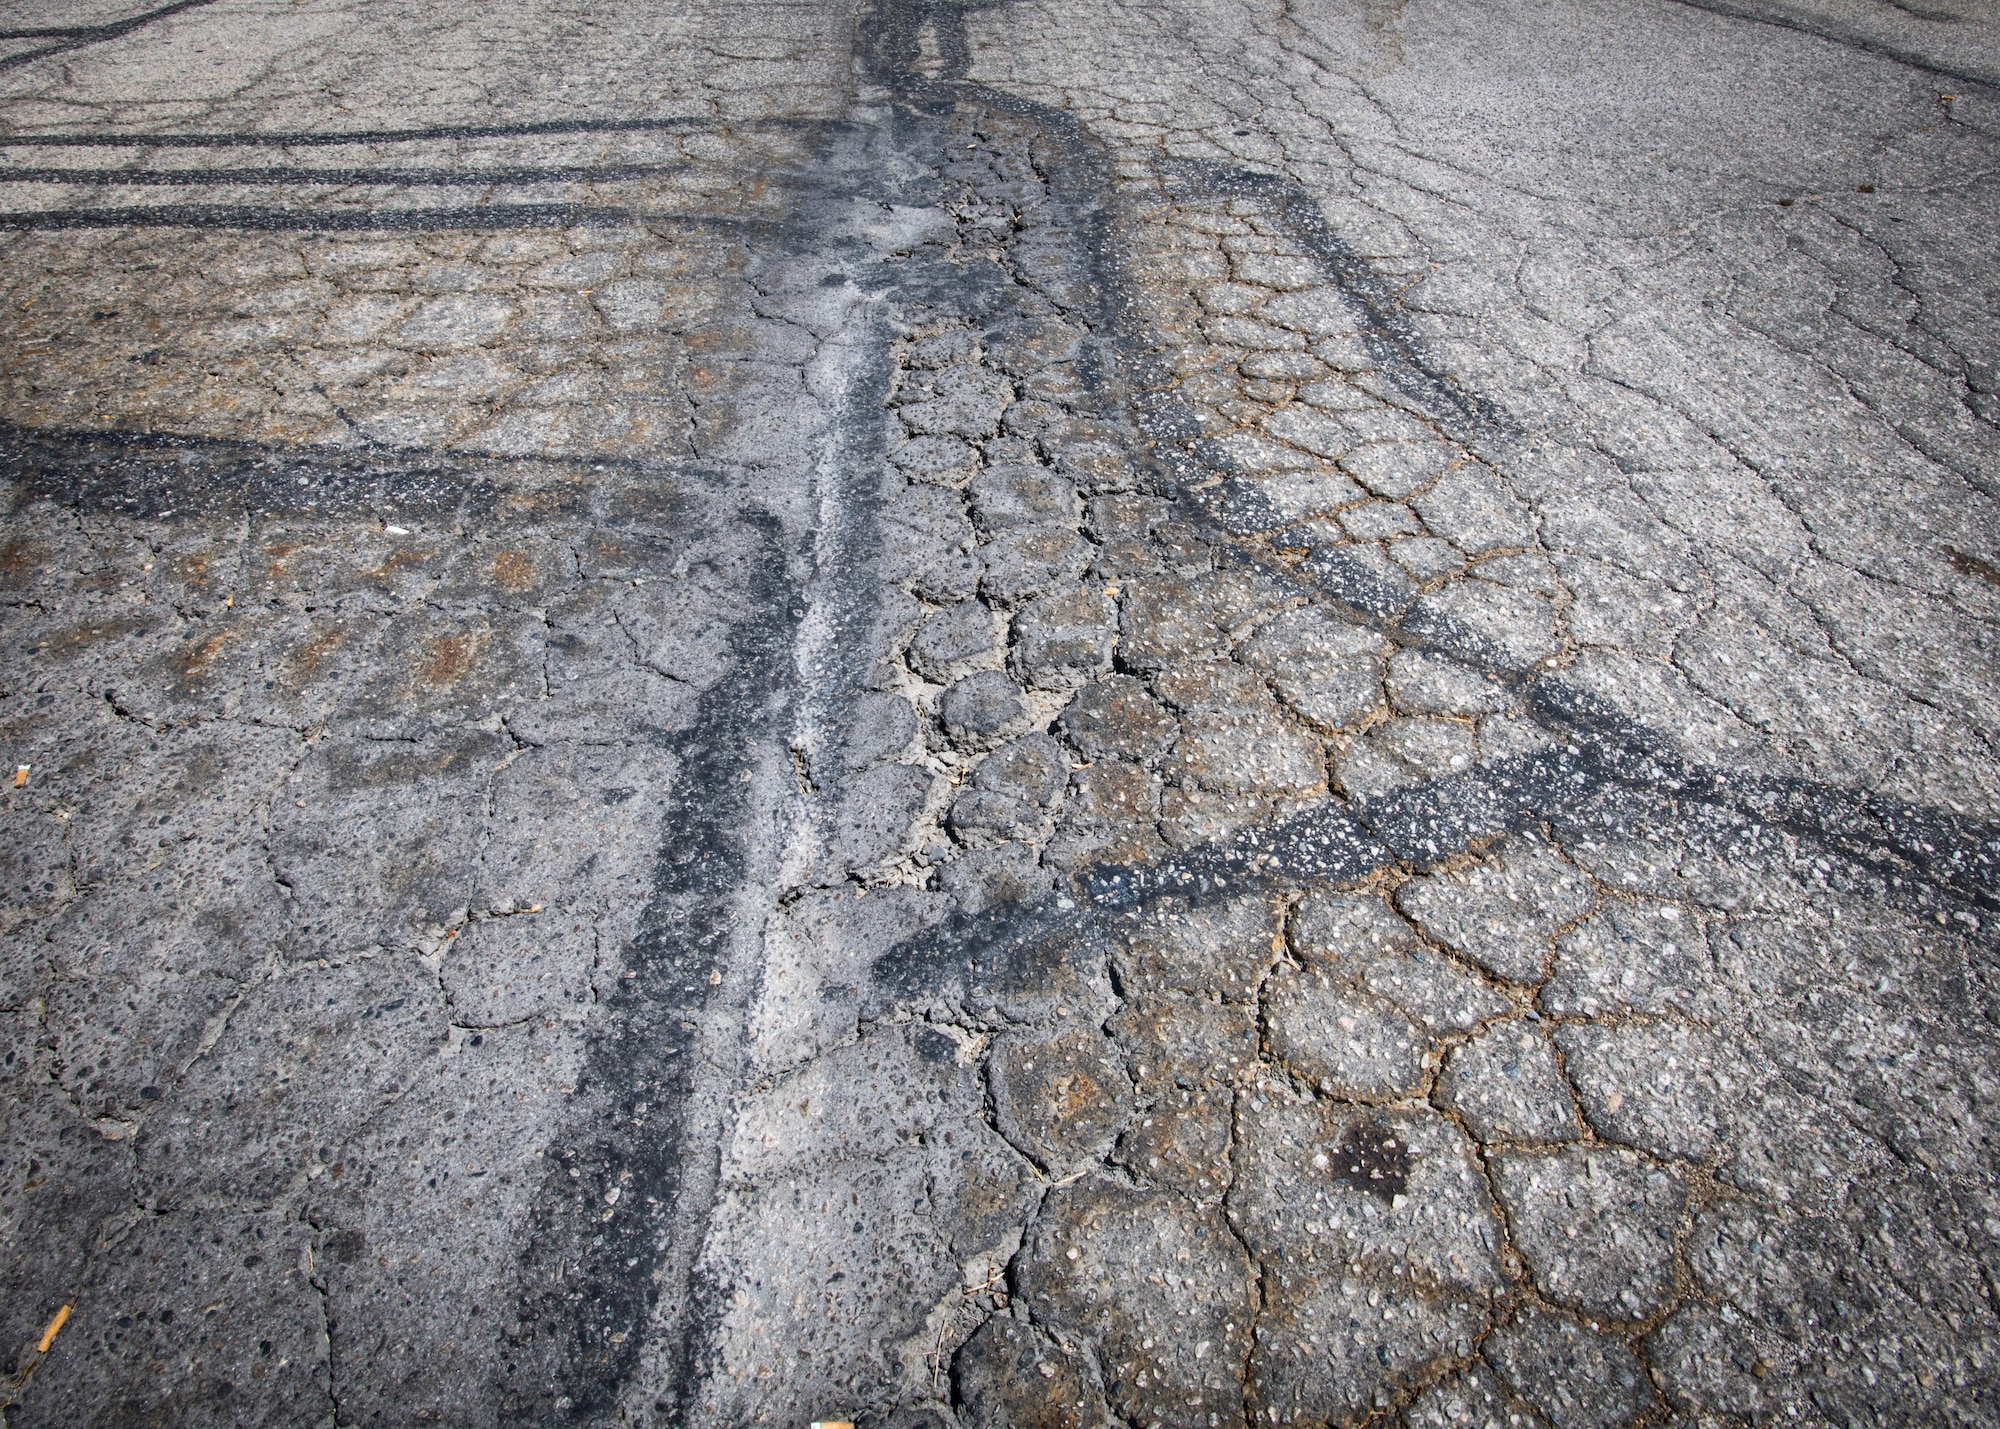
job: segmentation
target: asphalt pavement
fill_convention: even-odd
[[[2000,1390],[2000,12],[1990,0],[869,0],[367,0],[0,0],[0,1422],[11,1426],[858,1425],[879,1429],[1993,1424]]]

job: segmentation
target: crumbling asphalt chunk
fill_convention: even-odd
[[[1502,1151],[1492,1158],[1494,1181],[1511,1228],[1513,1241],[1527,1262],[1537,1287],[1552,1299],[1603,1319],[1642,1321],[1664,1306],[1673,1292],[1676,1246],[1687,1197],[1684,1178],[1674,1170],[1649,1163],[1628,1151],[1580,1145],[1552,1152]]]
[[[1243,1418],[1241,1368],[1248,1356],[1257,1301],[1254,1267],[1218,1211],[1196,1211],[1173,1193],[1137,1191],[1099,1175],[1053,1190],[1019,1266],[1022,1290],[1058,1332],[1089,1344],[1103,1368],[1106,1397],[1123,1420],[1198,1428],[1212,1415]]]
[[[1131,1112],[1131,1084],[1113,1044],[1077,1014],[1055,1033],[1039,1028],[1005,1035],[996,1043],[989,1070],[997,1126],[1010,1142],[1054,1176],[1066,1174],[1088,1151],[1101,1153]]]
[[[1025,1322],[1003,1314],[988,1320],[958,1353],[953,1362],[953,1387],[962,1423],[985,1429],[1011,1429],[1015,1426],[1031,1426],[1035,1429],[1096,1429],[1107,1422],[1103,1392],[1093,1360]]]
[[[1528,839],[1509,844],[1493,861],[1476,863],[1463,871],[1433,874],[1406,884],[1397,892],[1397,906],[1425,931],[1502,978],[1536,984],[1544,978],[1552,949],[1550,939],[1561,927],[1588,912],[1594,899],[1586,878],[1565,865],[1543,841]]]
[[[1657,1407],[1659,1402],[1644,1365],[1626,1344],[1611,1336],[1600,1334],[1567,1316],[1530,1307],[1486,1339],[1481,1351],[1508,1387],[1560,1429],[1621,1429]]]
[[[1582,1131],[1563,1068],[1557,1065],[1555,1048],[1541,1026],[1524,1020],[1508,1020],[1489,1025],[1471,1040],[1451,1050],[1435,1088],[1439,1104],[1460,1116],[1481,1142],[1556,1142],[1576,1140]]]

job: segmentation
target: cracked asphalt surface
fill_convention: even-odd
[[[1989,1424],[2000,1418],[2000,974],[2000,16],[1988,0],[1479,0],[522,1],[504,8],[452,0],[0,0],[0,731],[14,776],[0,783],[0,1418],[38,1425],[870,1425],[870,1429]]]

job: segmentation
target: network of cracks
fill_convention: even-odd
[[[1583,602],[1510,475],[1539,455],[1498,410],[1437,372],[1397,313],[1394,278],[1348,253],[1306,196],[1265,175],[1109,155],[1065,117],[966,83],[961,12],[886,5],[862,24],[857,118],[691,142],[680,130],[595,175],[619,200],[385,229],[172,209],[158,238],[120,207],[102,227],[155,259],[200,227],[180,301],[219,271],[282,281],[292,295],[258,340],[293,355],[200,410],[267,442],[59,433],[66,388],[15,393],[40,419],[9,434],[17,498],[6,570],[37,662],[96,660],[47,753],[88,819],[17,857],[15,930],[45,927],[32,1062],[104,1139],[67,1209],[123,1229],[48,1255],[87,1277],[185,1207],[281,1206],[305,1250],[300,1343],[246,1351],[297,1404],[356,1423],[421,1402],[430,1366],[480,1382],[497,1417],[736,1424],[847,1412],[883,1424],[1626,1423],[1987,1417],[1993,1404],[1992,1182],[1983,1123],[1996,830],[1964,815],[1781,773],[1750,750],[1656,730],[1589,676],[1589,649],[1649,650],[1701,581],[1682,540],[1625,512],[1614,552],[1642,599]],[[414,1089],[391,1059],[364,1097],[262,1110],[211,1054],[222,1029],[338,1001],[344,976],[361,1006],[267,1054],[363,1081],[374,1018],[476,1057],[503,1044],[542,1080],[513,1094],[557,1136],[513,1168],[524,1217],[483,1273],[516,1290],[489,1330],[419,1331],[424,1296],[372,1249],[438,1170],[375,1177]],[[144,1056],[62,1040],[64,990],[108,929],[235,945],[239,964],[172,984],[98,970],[162,994]],[[724,223],[663,215],[662,175],[758,162],[785,179]],[[116,874],[136,827],[176,834],[167,890]],[[182,333],[169,378],[271,316],[237,314]],[[82,625],[52,572],[81,565],[124,579]],[[170,381],[117,389],[135,427],[197,399]],[[109,1363],[178,1332],[131,1319],[90,1331]],[[174,830],[204,799],[257,813],[254,828]],[[176,772],[123,802],[95,778],[151,763]],[[59,361],[155,365],[79,336]],[[380,1317],[423,1355],[384,1369]],[[812,473],[780,487],[803,421]],[[378,527],[363,551],[335,550],[357,516]]]

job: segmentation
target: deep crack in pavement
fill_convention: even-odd
[[[534,1423],[1020,1425],[1985,1423],[1996,1405],[1993,932],[2000,839],[1993,173],[1999,31],[1977,6],[1204,4],[534,5],[193,3],[143,11],[106,2],[58,16],[24,3],[0,35],[0,455],[10,484],[1,725],[16,755],[5,842],[4,1406],[9,1423]]]

